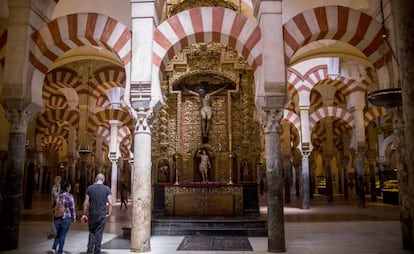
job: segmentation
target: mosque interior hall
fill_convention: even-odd
[[[254,252],[329,253],[329,243],[318,245],[292,241],[300,236],[315,236],[320,228],[311,223],[332,223],[355,239],[359,238],[358,223],[375,223],[372,232],[390,236],[394,242],[384,247],[392,253],[408,253],[414,250],[414,107],[412,103],[414,91],[414,6],[410,0],[85,0],[0,0],[0,140],[0,220],[0,252],[23,253],[33,247],[25,240],[31,231],[46,231],[50,221],[51,189],[57,175],[71,184],[78,216],[81,217],[86,187],[94,183],[96,174],[102,173],[111,190],[115,213],[108,221],[104,241],[110,241],[109,236],[125,238],[126,248],[133,252],[144,252],[169,253],[163,243],[185,247],[180,237],[201,236],[248,236]],[[84,241],[87,229],[79,223],[68,236]],[[119,205],[123,191],[128,192],[129,204],[125,213]],[[72,253],[83,252],[72,242],[65,246],[65,251]],[[369,250],[347,249],[349,253],[370,253]],[[37,247],[42,249],[49,242],[44,236]],[[295,223],[310,223],[295,231]],[[345,235],[337,238],[341,245],[347,239]],[[108,249],[106,253],[124,253]]]

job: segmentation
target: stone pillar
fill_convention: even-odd
[[[284,212],[283,211],[284,204],[283,199],[283,167],[281,162],[280,141],[280,121],[282,113],[274,109],[269,110],[264,110],[264,117],[262,117],[264,122],[265,134],[266,169],[267,175],[267,190],[268,216],[268,252],[285,252]]]
[[[378,155],[377,148],[378,144],[377,143],[378,138],[377,136],[377,132],[375,127],[372,123],[367,126],[367,140],[368,148],[367,153],[370,178],[369,176],[370,181],[370,185],[371,201],[375,201],[377,200],[376,187],[375,175],[376,163],[376,159]]]
[[[75,145],[76,139],[76,130],[74,126],[70,126],[69,129],[68,147],[67,151],[68,163],[68,168],[69,176],[68,178],[72,185],[72,189],[77,181],[76,176],[75,166],[76,164],[76,160],[75,156],[76,152],[76,143]]]
[[[117,120],[110,120],[109,122],[111,127],[110,130],[110,141],[109,154],[108,156],[111,162],[111,188],[113,203],[115,204],[117,200],[117,192],[118,172],[118,167],[117,163],[120,156],[118,150],[119,150],[118,146],[119,146],[117,138],[118,138],[118,126],[119,126],[121,122]]]
[[[80,162],[80,169],[79,188],[79,204],[83,204],[85,199],[86,190],[87,184],[87,172],[86,174],[87,168],[87,162],[90,152],[89,150],[79,150]]]
[[[359,101],[365,101],[365,97],[363,93],[355,92],[352,97],[354,100],[349,102],[349,105],[355,105],[349,108],[354,117],[353,135],[352,140],[350,146],[354,153],[355,157],[355,165],[356,180],[355,184],[358,197],[358,207],[362,208],[366,207],[365,202],[364,173],[365,175],[364,164],[364,159],[366,147],[365,129],[364,120],[364,112],[363,114],[364,104],[355,104]]]
[[[358,207],[361,208],[366,208],[365,195],[364,172],[364,158],[366,147],[364,146],[358,146],[357,150],[355,152],[355,164],[356,182],[355,187],[356,185],[356,190],[358,198]]]
[[[343,133],[341,139],[342,139],[343,149],[342,159],[343,173],[344,193],[344,197],[346,200],[349,199],[349,191],[348,189],[349,185],[349,181],[348,166],[350,158],[349,159],[350,153],[349,147],[350,143],[350,138],[348,134],[347,133]]]
[[[4,191],[0,211],[0,250],[9,250],[18,248],[20,222],[21,200],[23,190],[23,186],[26,144],[26,134],[28,123],[32,116],[32,112],[22,111],[16,109],[16,110],[6,110],[6,116],[11,125],[9,136],[8,153],[9,162],[5,178],[5,186],[2,187]]]
[[[414,163],[414,106],[412,102],[414,91],[414,80],[413,76],[414,70],[414,53],[412,49],[414,48],[414,6],[411,0],[392,0],[392,10],[396,33],[395,38],[398,38],[398,50],[401,87],[402,89],[402,105],[404,122],[406,123],[404,126],[405,154],[402,154],[405,165],[405,169],[407,173],[407,182],[411,183],[408,187],[408,192],[405,193],[406,197],[405,201],[407,205],[407,209],[401,210],[401,219],[403,239],[403,248],[409,250],[414,250],[414,190]]]
[[[151,249],[150,243],[151,235],[151,211],[152,207],[151,182],[151,129],[152,112],[147,108],[143,109],[138,109],[134,137],[134,156],[132,188],[132,213],[131,234],[130,249],[134,252],[149,252]]]
[[[101,136],[97,136],[95,140],[95,149],[96,147],[95,154],[95,160],[96,170],[96,174],[101,173],[103,173],[103,169],[102,168],[104,163],[103,152],[103,137]]]
[[[283,155],[282,157],[282,161],[284,184],[284,196],[285,200],[283,201],[287,204],[290,204],[291,186],[290,181],[291,183],[291,177],[290,177],[292,166],[291,160],[290,159],[290,155]]]
[[[384,187],[384,164],[386,161],[386,160],[385,156],[380,156],[377,158],[377,162],[379,170],[379,175],[380,189],[381,191]]]
[[[343,156],[342,160],[343,172],[344,178],[343,176],[344,188],[344,197],[347,201],[349,198],[349,188],[348,190],[349,185],[348,170],[349,156]]]
[[[301,180],[302,186],[301,188],[302,206],[303,209],[310,209],[310,199],[312,194],[310,172],[310,163],[309,158],[311,147],[311,135],[309,127],[309,100],[305,104],[299,106],[300,110],[301,128],[301,138],[302,160],[302,169]]]
[[[327,201],[329,202],[333,202],[334,198],[333,199],[332,168],[332,161],[334,148],[333,139],[333,126],[332,119],[327,118],[329,119],[323,119],[322,121],[324,125],[325,129],[326,136],[326,140],[323,147],[323,152],[322,157],[323,155],[324,168],[326,172],[326,189]]]
[[[303,149],[303,146],[302,148],[302,170],[301,185],[301,189],[302,205],[302,209],[310,209],[310,184],[309,163],[309,159],[310,151],[307,149]]]
[[[376,161],[376,150],[373,150],[369,149],[367,153],[368,153],[368,161],[370,177],[370,187],[371,201],[375,202],[376,200],[377,202],[376,187],[375,173]]]
[[[412,226],[412,218],[410,212],[411,209],[413,209],[410,205],[410,191],[409,186],[413,184],[409,179],[409,172],[408,167],[404,158],[408,151],[406,151],[406,146],[408,142],[406,142],[404,134],[404,121],[401,109],[397,108],[393,110],[393,119],[394,137],[393,144],[396,150],[396,161],[398,184],[398,188],[400,211],[400,217],[403,241],[403,245],[404,249],[414,249],[413,244],[411,241],[413,237]]]

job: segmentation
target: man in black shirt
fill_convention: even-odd
[[[96,254],[101,253],[101,246],[105,223],[106,217],[111,216],[112,206],[112,195],[111,190],[108,186],[104,185],[105,178],[103,174],[98,174],[95,179],[96,180],[95,184],[88,186],[86,190],[85,199],[83,206],[83,215],[81,219],[82,222],[88,222],[89,231],[89,235],[87,249],[87,253],[94,253]]]

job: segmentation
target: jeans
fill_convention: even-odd
[[[69,230],[72,220],[73,219],[69,218],[67,219],[56,219],[55,218],[54,223],[56,227],[57,233],[53,243],[52,249],[56,250],[57,246],[59,246],[58,251],[59,254],[62,254],[63,252],[63,247],[65,242],[66,236]]]
[[[89,236],[87,248],[87,253],[94,253],[96,254],[101,253],[101,245],[104,229],[106,217],[105,215],[101,216],[95,216],[91,215],[93,216],[89,216],[88,220],[89,232]]]

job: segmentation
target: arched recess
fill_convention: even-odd
[[[229,9],[218,7],[200,7],[181,12],[176,15],[171,17],[158,26],[154,33],[153,61],[152,90],[151,89],[152,96],[161,97],[161,81],[162,73],[170,60],[184,48],[195,43],[204,42],[216,42],[234,48],[247,60],[253,71],[256,78],[262,63],[261,29],[246,17],[236,12]]]
[[[382,52],[380,47],[383,42],[383,31],[381,23],[370,16],[357,10],[342,6],[324,6],[308,10],[295,16],[283,25],[283,30],[285,54],[285,63],[288,65],[293,56],[299,48],[314,41],[325,39],[338,40],[349,44],[359,49],[370,61],[378,70],[391,60],[391,51]]]
[[[88,46],[103,47],[116,54],[122,60],[125,69],[127,86],[128,88],[131,56],[131,31],[123,24],[109,17],[94,13],[79,13],[57,18],[31,35],[33,45],[30,51],[29,58],[30,62],[34,68],[31,85],[32,102],[42,106],[42,86],[44,81],[45,75],[54,61],[61,55],[71,49],[87,45]]]

